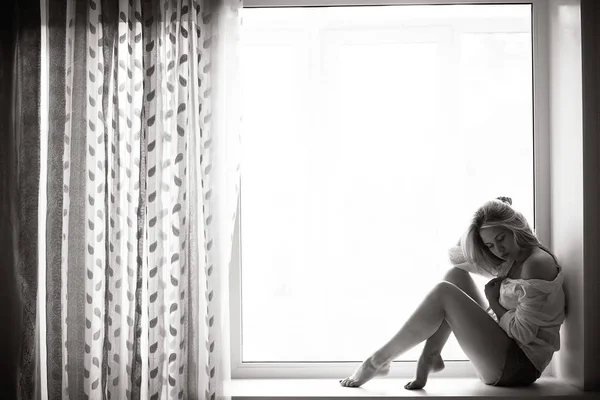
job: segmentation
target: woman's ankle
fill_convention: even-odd
[[[430,361],[442,356],[440,351],[429,351],[423,350],[423,351],[420,357],[424,360],[426,361]]]
[[[376,352],[370,357],[370,361],[373,366],[378,369],[386,365],[391,364],[392,360],[388,357],[385,355],[378,352]]]

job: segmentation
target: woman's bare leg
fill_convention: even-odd
[[[446,320],[457,339],[461,347],[473,364],[482,380],[487,384],[494,383],[500,375],[511,340],[500,326],[470,297],[455,285],[444,281],[436,285],[394,337],[378,350],[361,365],[351,377],[346,378],[341,381],[342,386],[358,387],[379,374],[395,358],[431,336],[437,331],[444,320]]]
[[[426,342],[417,364],[415,379],[407,383],[404,387],[409,390],[422,389],[426,383],[430,372],[437,372],[442,370],[445,366],[441,356],[441,352],[447,341],[451,332],[450,325],[444,320],[438,329]],[[454,284],[477,302],[483,309],[487,309],[487,304],[478,289],[469,272],[463,270],[458,268],[452,267],[445,275],[443,279],[444,280]]]

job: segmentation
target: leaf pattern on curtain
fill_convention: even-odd
[[[86,298],[85,311],[84,394],[88,397],[97,398],[102,391],[101,378],[101,361],[103,356],[104,328],[105,265],[106,253],[105,243],[107,234],[106,229],[106,216],[104,199],[105,183],[103,170],[106,156],[105,151],[104,118],[100,117],[103,91],[97,89],[102,88],[103,68],[99,59],[97,44],[101,38],[102,31],[96,2],[89,0],[87,39],[88,46],[87,71],[87,139],[85,201],[86,226],[85,233],[86,250],[85,263],[86,276],[85,287]]]
[[[63,69],[65,90],[50,116],[52,129],[49,141],[50,157],[62,158],[61,177],[50,176],[49,196],[59,196],[61,201],[49,203],[49,207],[61,208],[61,220],[53,219],[47,231],[49,241],[59,238],[60,245],[48,250],[48,287],[60,287],[61,313],[47,311],[48,342],[60,339],[61,361],[48,364],[48,390],[64,399],[142,399],[215,399],[220,389],[217,322],[215,269],[228,267],[215,265],[215,233],[213,219],[212,93],[211,78],[213,6],[223,7],[224,2],[185,0],[120,0],[116,3],[97,0],[51,0],[52,7],[64,7],[64,24],[50,29],[52,41],[64,36],[64,63],[50,64]]]
[[[198,192],[199,221],[204,228],[203,232],[198,232],[204,244],[199,248],[200,252],[199,258],[203,258],[204,272],[203,276],[206,287],[200,289],[203,296],[201,303],[205,308],[204,314],[206,327],[203,338],[200,338],[201,353],[204,357],[201,362],[204,366],[204,378],[200,382],[205,388],[205,400],[215,400],[217,387],[214,383],[216,367],[214,351],[216,335],[214,331],[215,313],[213,299],[214,295],[213,274],[214,269],[213,232],[211,228],[213,220],[212,209],[210,200],[212,196],[211,174],[212,164],[211,150],[212,140],[210,135],[212,118],[211,107],[211,90],[210,71],[211,67],[210,60],[202,59],[199,54],[198,61],[198,86],[202,89],[197,92],[197,110],[199,135],[197,139],[200,153],[199,160],[199,176],[201,187]],[[212,41],[211,32],[199,28],[196,32],[196,38],[198,45],[205,49],[211,48]],[[202,22],[209,23],[214,16],[210,13],[205,13]]]
[[[191,37],[196,31],[196,21],[202,10],[199,3],[190,2],[179,5],[173,2],[165,2],[157,29],[159,40],[149,42],[147,46],[148,67],[146,71],[146,77],[149,89],[147,107],[152,112],[148,120],[148,207],[149,278],[148,282],[149,304],[149,398],[182,397],[187,389],[187,326],[190,321],[188,309],[189,294],[188,239],[187,217],[189,213],[188,195],[187,190],[190,185],[188,174],[190,136],[196,133],[191,127],[194,118],[193,109],[188,110],[191,94],[198,90],[190,76],[190,63],[196,57],[191,57],[198,51]]]
[[[143,245],[143,222],[140,211],[144,207],[140,197],[141,140],[143,84],[141,30],[140,1],[131,3],[119,1],[117,30],[113,40],[114,46],[108,74],[108,96],[111,101],[106,117],[110,123],[107,127],[108,164],[110,171],[107,175],[108,188],[109,240],[109,255],[107,279],[108,311],[110,315],[106,319],[106,355],[107,373],[105,385],[108,398],[139,398],[140,362],[141,310],[142,260],[140,249]],[[90,22],[96,20],[92,15]]]

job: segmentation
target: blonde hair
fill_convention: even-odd
[[[529,249],[536,247],[541,247],[549,253],[556,259],[551,251],[541,244],[531,228],[523,214],[512,208],[512,200],[507,197],[499,197],[484,204],[475,212],[469,226],[461,239],[462,251],[467,261],[468,262],[483,269],[492,275],[498,275],[501,268],[506,261],[495,256],[483,242],[480,236],[480,229],[487,227],[499,226],[510,230],[513,234],[515,242],[520,248]]]

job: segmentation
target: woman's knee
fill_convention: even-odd
[[[462,284],[473,280],[468,272],[456,267],[452,267],[444,274],[443,280],[453,283],[456,285]]]
[[[486,303],[483,296],[477,287],[470,273],[458,268],[454,267],[447,271],[444,277],[445,281],[452,283],[455,285],[472,298],[479,304],[483,307],[486,308]]]
[[[433,292],[440,296],[444,297],[450,295],[454,295],[461,291],[461,290],[458,286],[451,282],[444,280],[439,282],[434,286]]]

